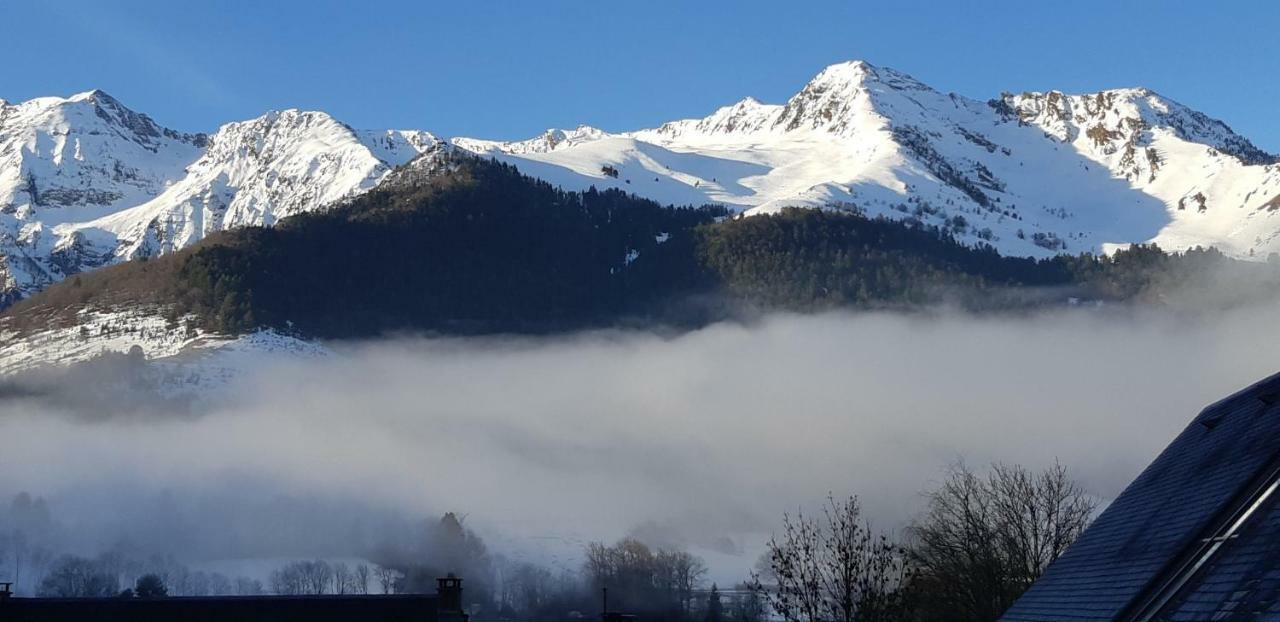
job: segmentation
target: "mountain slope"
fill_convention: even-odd
[[[870,214],[946,227],[967,243],[990,243],[1008,254],[1045,257],[1058,252],[1104,251],[1127,243],[1153,241],[1173,249],[1212,244],[1238,257],[1261,256],[1280,249],[1280,220],[1273,214],[1280,205],[1280,165],[1225,125],[1144,89],[1123,89],[1073,97],[1059,93],[1007,95],[986,103],[937,91],[900,72],[852,61],[828,67],[783,105],[762,104],[750,97],[702,118],[672,122],[653,129],[615,135],[585,127],[567,132],[554,130],[533,140],[508,143],[454,139],[454,145],[492,155],[567,188],[616,187],[662,201],[723,204],[752,213],[772,212],[787,206],[835,206],[851,203]]]
[[[288,216],[324,206],[374,187],[392,168],[440,145],[433,135],[419,131],[356,131],[321,112],[273,111],[253,120],[225,125],[211,136],[181,134],[161,127],[99,90],[65,98],[40,98],[16,105],[0,104],[0,305],[33,293],[72,274],[123,260],[172,252],[199,240],[209,233],[231,227],[273,223]]]
[[[0,375],[139,348],[144,358],[169,358],[228,346],[263,329],[311,339],[365,337],[400,331],[456,333],[537,333],[634,324],[698,325],[723,317],[739,304],[800,310],[847,306],[876,307],[930,304],[947,294],[996,286],[1068,284],[1070,263],[1001,257],[992,250],[966,248],[938,231],[853,214],[797,209],[754,218],[727,219],[724,208],[672,208],[616,191],[568,193],[502,164],[457,152],[427,153],[395,171],[378,187],[329,209],[299,214],[274,226],[222,230],[187,248],[147,260],[122,262],[58,283],[0,313]]]
[[[1131,187],[1162,202],[1166,218],[1154,240],[1169,248],[1186,248],[1196,245],[1215,246],[1239,257],[1263,257],[1280,249],[1280,223],[1275,212],[1280,206],[1280,169],[1275,156],[1267,154],[1222,123],[1146,89],[1119,89],[1088,95],[1065,95],[1057,92],[1004,95],[993,107],[1019,122],[1028,123],[1129,183]]]
[[[131,111],[103,91],[90,91],[67,98],[45,97],[13,105],[0,100],[0,302],[36,290],[82,267],[65,263],[59,254],[72,249],[74,242],[58,240],[51,228],[63,223],[90,220],[151,199],[182,175],[186,166],[198,158],[208,139],[203,135],[182,134],[157,125],[149,117]],[[100,262],[86,251],[81,261],[87,266]]]
[[[424,132],[357,133],[324,113],[289,110],[269,113],[251,121],[228,124],[211,137],[205,155],[188,167],[186,176],[150,202],[92,221],[65,225],[54,230],[60,238],[90,240],[99,248],[112,249],[115,258],[154,256],[188,246],[214,231],[249,225],[272,225],[280,219],[324,206],[372,188],[394,167],[437,145],[436,139]]]
[[[399,170],[378,188],[327,210],[300,214],[273,227],[250,227],[220,232],[199,244],[146,261],[123,262],[53,286],[4,312],[0,334],[18,341],[26,333],[84,325],[84,317],[124,313],[169,319],[158,323],[174,332],[234,334],[268,326],[323,337],[367,336],[400,329],[456,332],[543,331],[607,322],[627,314],[644,314],[656,300],[685,291],[701,277],[692,264],[692,229],[725,214],[720,208],[671,208],[616,192],[565,193],[503,165],[462,155],[426,154]]]
[[[1004,94],[987,102],[942,93],[898,71],[858,61],[828,66],[783,104],[765,104],[749,97],[700,119],[674,121],[651,129],[616,134],[583,125],[514,143],[454,137],[452,147],[495,158],[568,190],[617,189],[669,205],[717,204],[756,215],[795,206],[843,209],[942,228],[966,245],[989,244],[1007,255],[1045,257],[1061,253],[1104,252],[1135,242],[1155,242],[1170,250],[1212,245],[1236,257],[1261,259],[1280,249],[1280,164],[1218,121],[1145,89],[1120,89],[1085,95],[1042,93]],[[285,217],[320,209],[380,186],[394,167],[446,145],[423,131],[356,131],[321,112],[283,111],[224,126],[211,136],[182,134],[159,126],[99,90],[65,98],[40,98],[16,105],[0,102],[0,309],[69,275],[132,258],[156,256],[187,247],[215,231],[247,225],[272,225]]]
[[[619,326],[697,326],[752,310],[920,309],[943,303],[975,311],[1000,311],[1072,304],[1070,300],[1137,301],[1228,306],[1277,291],[1280,269],[1270,263],[1234,261],[1213,250],[1171,256],[1156,247],[1137,247],[1106,257],[1060,255],[1040,260],[1002,256],[989,246],[967,247],[939,229],[841,211],[792,209],[746,218],[727,218],[724,208],[671,208],[617,191],[566,192],[494,161],[446,151],[425,154],[395,171],[376,188],[327,209],[298,214],[274,226],[222,230],[186,248],[151,259],[123,262],[62,281],[0,313],[0,375],[138,349],[135,359],[194,360],[225,348],[312,351],[309,340],[374,336],[404,331],[451,334],[542,333]],[[165,383],[194,388],[218,383],[197,365],[166,366]],[[215,361],[212,374],[234,373]]]

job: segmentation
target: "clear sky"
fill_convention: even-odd
[[[767,102],[781,102],[826,65],[855,58],[899,69],[939,89],[986,100],[1002,91],[1058,89],[1073,92],[1144,85],[1224,121],[1265,149],[1280,152],[1280,2],[1273,0],[1164,1],[971,1],[787,2],[737,1],[399,1],[391,2],[255,0],[123,2],[68,0],[0,0],[0,18],[7,22],[0,45],[0,97],[13,101],[101,88],[167,126],[186,131],[211,131],[224,122],[254,117],[271,108],[319,108],[358,128],[423,128],[442,135],[508,139],[529,137],[546,128],[590,124],[609,130],[637,129],[673,119],[700,116],[749,94]]]

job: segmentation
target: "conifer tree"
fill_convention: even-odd
[[[717,584],[713,583],[708,598],[706,616],[706,622],[722,622],[723,618],[723,608]]]

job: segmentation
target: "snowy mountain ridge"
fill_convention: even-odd
[[[855,61],[828,66],[784,103],[770,104],[748,97],[701,118],[672,121],[651,129],[614,133],[587,126],[546,132],[529,140],[504,142],[466,138],[443,141],[422,130],[357,131],[320,111],[283,110],[223,126],[211,135],[178,133],[130,110],[102,90],[0,106],[0,305],[81,271],[123,260],[172,252],[223,228],[271,224],[294,214],[324,207],[379,185],[395,167],[436,149],[455,148],[494,157],[569,190],[614,187],[668,204],[721,204],[746,213],[767,213],[790,206],[846,209],[945,227],[964,242],[990,244],[1006,254],[1033,256],[1107,250],[1120,244],[1153,241],[1173,250],[1209,244],[1235,256],[1260,258],[1280,249],[1280,166],[1267,154],[1220,122],[1145,89],[1118,89],[1077,96],[1058,92],[1003,94],[986,102],[942,93],[897,70]]]
[[[318,208],[374,187],[395,166],[408,161],[436,144],[436,139],[426,132],[356,132],[324,113],[287,110],[270,112],[254,120],[225,125],[211,137],[205,155],[187,167],[186,176],[146,203],[90,222],[65,225],[55,230],[60,239],[79,236],[99,236],[96,246],[116,247],[116,255],[126,258],[158,255],[185,247],[220,229],[252,225],[270,226],[284,217]]]
[[[1006,254],[1044,256],[1062,252],[1102,252],[1134,242],[1156,242],[1172,250],[1213,245],[1234,256],[1260,258],[1280,250],[1274,211],[1280,208],[1280,169],[1275,159],[1222,123],[1146,89],[1114,89],[1086,95],[1066,95],[1060,92],[1009,94],[984,102],[937,91],[901,72],[856,61],[827,67],[784,104],[765,104],[749,97],[702,118],[670,122],[653,129],[617,134],[596,134],[545,150],[530,150],[527,142],[484,144],[481,150],[568,188],[617,187],[667,203],[723,203],[750,213],[768,213],[787,206],[851,206],[870,214],[943,226],[968,243],[989,243]],[[476,144],[455,139],[454,144],[475,150]]]
[[[185,247],[220,229],[249,225],[270,225],[290,215],[319,208],[373,187],[394,168],[441,144],[431,133],[412,130],[356,131],[324,113],[293,110],[271,111],[255,119],[225,125],[212,135],[180,134],[130,110],[100,90],[62,98],[39,98],[16,105],[0,105],[0,296],[8,300],[31,294],[69,275],[121,260],[158,255]]]

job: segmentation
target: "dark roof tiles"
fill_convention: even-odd
[[[1273,395],[1280,389],[1280,376],[1274,376],[1208,407],[1117,497],[1071,548],[1052,564],[1043,577],[1001,618],[1009,622],[1033,622],[1057,620],[1115,620],[1159,578],[1162,572],[1199,539],[1280,453],[1280,410],[1258,397]],[[1236,587],[1230,572],[1239,572],[1234,565],[1223,565],[1218,583],[1205,583],[1203,589],[1215,598]],[[1193,598],[1186,601],[1189,613],[1200,601]],[[1280,567],[1280,560],[1270,556],[1267,563]],[[1220,619],[1213,617],[1190,617],[1177,619]]]

